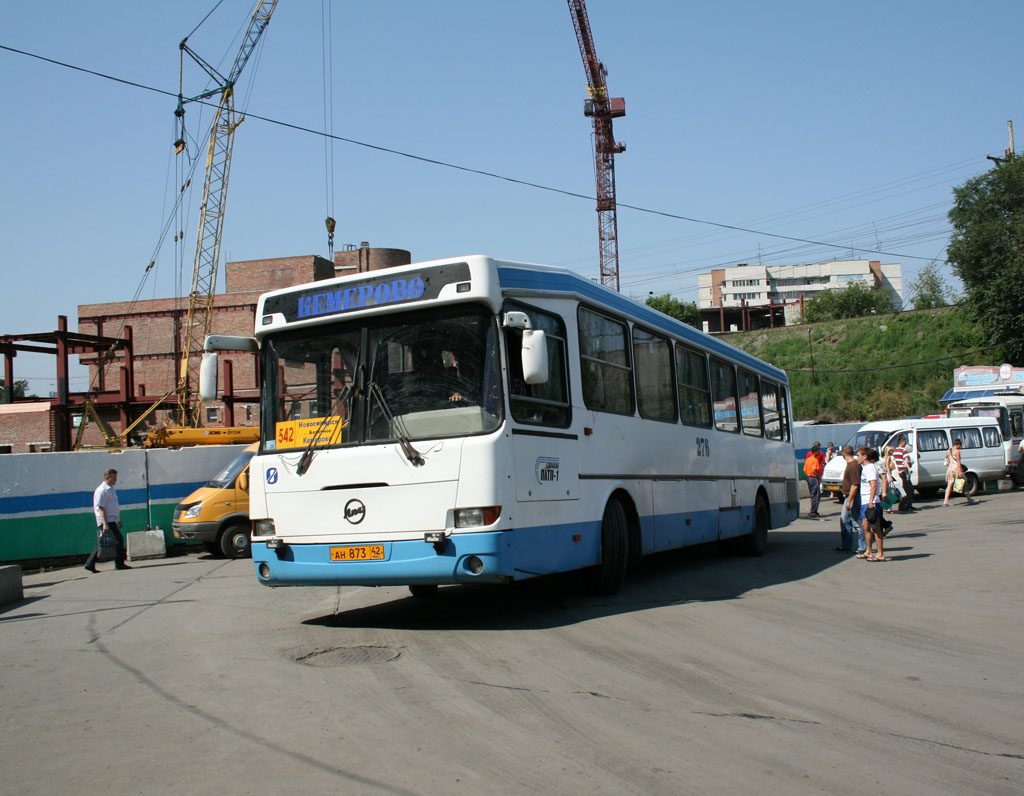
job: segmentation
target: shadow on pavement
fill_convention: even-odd
[[[631,572],[623,589],[613,597],[587,593],[584,575],[578,572],[547,576],[503,586],[453,586],[440,588],[433,598],[404,597],[388,602],[306,620],[303,624],[347,628],[381,628],[419,630],[459,629],[464,630],[539,629],[566,626],[601,617],[684,603],[740,599],[746,592],[810,577],[849,559],[832,551],[837,530],[795,531],[787,529],[771,533],[768,553],[755,559],[722,554],[716,544],[703,545],[650,556]]]

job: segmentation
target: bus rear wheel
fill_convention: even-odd
[[[754,513],[751,533],[735,540],[735,552],[741,555],[752,556],[758,556],[763,555],[767,548],[770,519],[769,507],[763,497],[758,496],[755,501]]]
[[[588,571],[588,585],[591,590],[600,594],[616,594],[624,583],[627,571],[629,554],[628,533],[628,523],[625,510],[619,500],[611,499],[604,510],[601,529],[601,562]]]
[[[981,485],[978,476],[972,472],[967,472],[965,475],[965,483],[963,493],[965,497],[975,497],[981,490]]]

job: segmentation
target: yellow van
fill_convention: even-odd
[[[233,558],[242,558],[250,555],[249,485],[248,477],[250,460],[257,451],[259,443],[252,443],[233,461],[214,478],[192,493],[175,507],[172,526],[173,536],[183,541],[201,541],[209,552]]]

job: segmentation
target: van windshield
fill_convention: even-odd
[[[861,448],[866,447],[881,451],[886,440],[890,437],[894,437],[898,438],[897,434],[907,432],[894,432],[890,430],[860,430],[847,443],[852,447],[855,453]]]
[[[237,477],[248,464],[251,459],[254,455],[255,451],[244,451],[216,476],[204,485],[213,488],[226,488],[232,485]]]

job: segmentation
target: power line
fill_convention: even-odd
[[[439,166],[574,198],[595,201],[595,197],[584,194],[444,161],[327,133],[307,127],[247,112],[247,116],[273,125],[402,157],[420,162]],[[740,232],[835,249],[864,252],[905,259],[931,261],[932,258],[836,243],[774,233],[731,224],[722,223],[621,202],[616,206],[647,214]],[[177,98],[176,94],[167,91],[46,57],[0,44],[0,49],[126,85]]]

